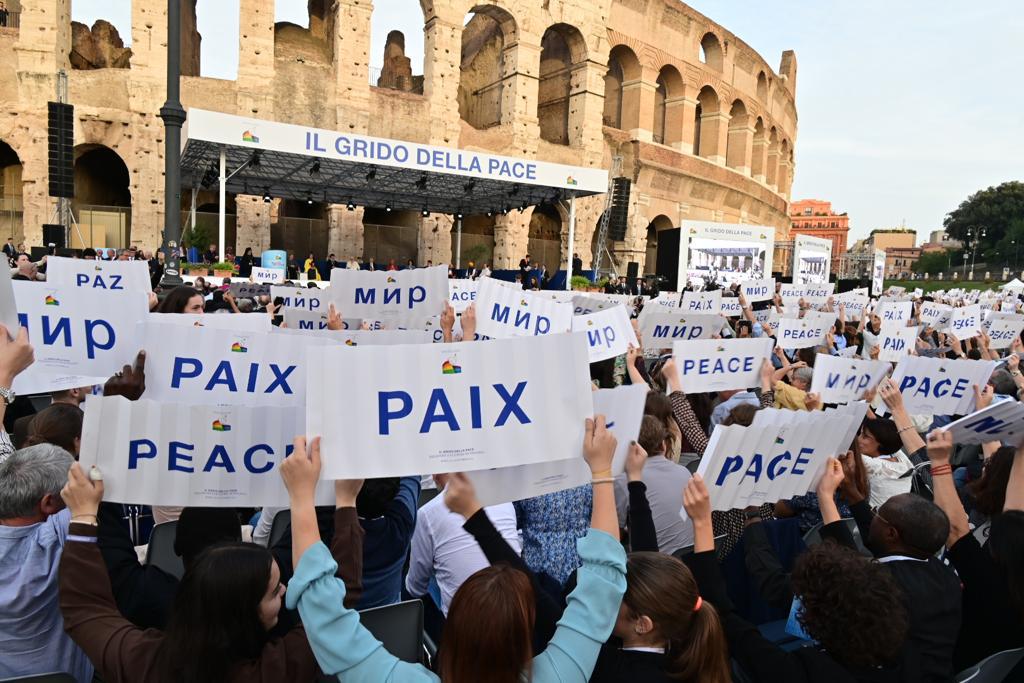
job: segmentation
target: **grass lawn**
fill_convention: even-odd
[[[1001,281],[986,282],[978,280],[973,281],[953,280],[939,280],[932,278],[926,280],[885,280],[885,287],[896,286],[904,286],[909,293],[917,288],[921,288],[926,294],[941,289],[946,290],[957,288],[971,290],[979,290],[991,289],[996,290],[1005,282]]]

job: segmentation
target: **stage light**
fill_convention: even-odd
[[[425,205],[421,211],[422,218],[423,217],[427,217],[431,214],[430,213],[427,207]]]
[[[321,164],[319,160],[316,160],[308,172],[312,176],[319,175],[321,168]]]
[[[428,178],[427,174],[423,174],[420,179],[416,181],[415,185],[421,192],[427,188]]]
[[[356,206],[352,200],[349,200],[346,206],[349,211],[354,211],[356,207]]]
[[[307,198],[306,200],[308,205],[312,205],[314,202],[311,192],[307,192]]]
[[[486,213],[487,218],[488,217],[492,217],[493,215],[493,211],[489,209],[488,209]]]
[[[269,192],[269,188],[265,188],[263,194],[262,198],[265,203],[269,203],[273,200]]]
[[[502,207],[501,211],[502,215],[507,215],[509,212],[509,208],[507,205]]]
[[[371,169],[366,175],[365,177],[367,181],[367,182],[371,182],[375,179],[376,175],[376,169]]]
[[[387,202],[385,206],[385,211],[389,213],[392,211],[392,206],[390,202]]]

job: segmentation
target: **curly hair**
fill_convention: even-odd
[[[836,661],[845,666],[874,667],[893,664],[901,652],[908,629],[908,618],[902,591],[890,572],[884,565],[873,562],[848,548],[828,542],[813,547],[797,560],[792,575],[793,589],[802,602],[797,618],[804,628]]]

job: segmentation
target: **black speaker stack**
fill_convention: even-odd
[[[48,145],[49,197],[74,198],[73,156],[74,152],[73,132],[74,118],[74,109],[72,105],[58,102],[48,102]]]
[[[624,177],[613,178],[613,193],[609,219],[609,238],[617,242],[625,239],[627,227],[631,186],[631,179]]]

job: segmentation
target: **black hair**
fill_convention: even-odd
[[[1024,510],[1008,510],[992,519],[989,538],[987,546],[998,570],[1006,579],[1010,599],[1019,616],[1024,616]]]
[[[180,285],[171,290],[160,303],[156,310],[159,313],[172,313],[179,314],[184,313],[190,299],[196,296],[202,296],[199,291],[190,286],[184,285]]]
[[[887,418],[866,418],[862,424],[862,429],[868,433],[879,442],[879,451],[880,455],[891,455],[897,452],[902,446],[902,440],[895,422]]]
[[[934,503],[914,493],[908,492],[891,497],[880,507],[879,512],[897,531],[903,544],[923,559],[935,554],[945,545],[949,532],[950,524],[947,515]]]
[[[178,520],[174,545],[174,553],[181,557],[186,568],[190,567],[200,553],[208,547],[225,542],[241,542],[240,522],[236,511],[230,508],[186,507],[182,512]]]
[[[252,543],[232,543],[210,547],[203,551],[184,575],[179,585],[163,638],[158,646],[156,670],[162,682],[187,681],[194,683],[217,683],[229,679],[232,668],[239,662],[257,659],[267,640],[267,632],[259,617],[259,606],[268,590],[273,559],[268,549]]]
[[[369,479],[365,481],[357,497],[356,504],[357,515],[365,519],[373,519],[382,516],[399,491],[400,483],[400,478],[396,477]]]
[[[1006,491],[1014,460],[1015,448],[1011,446],[1002,446],[985,461],[980,479],[969,484],[967,490],[974,500],[974,508],[988,517],[994,517],[1001,514],[1004,508]]]

